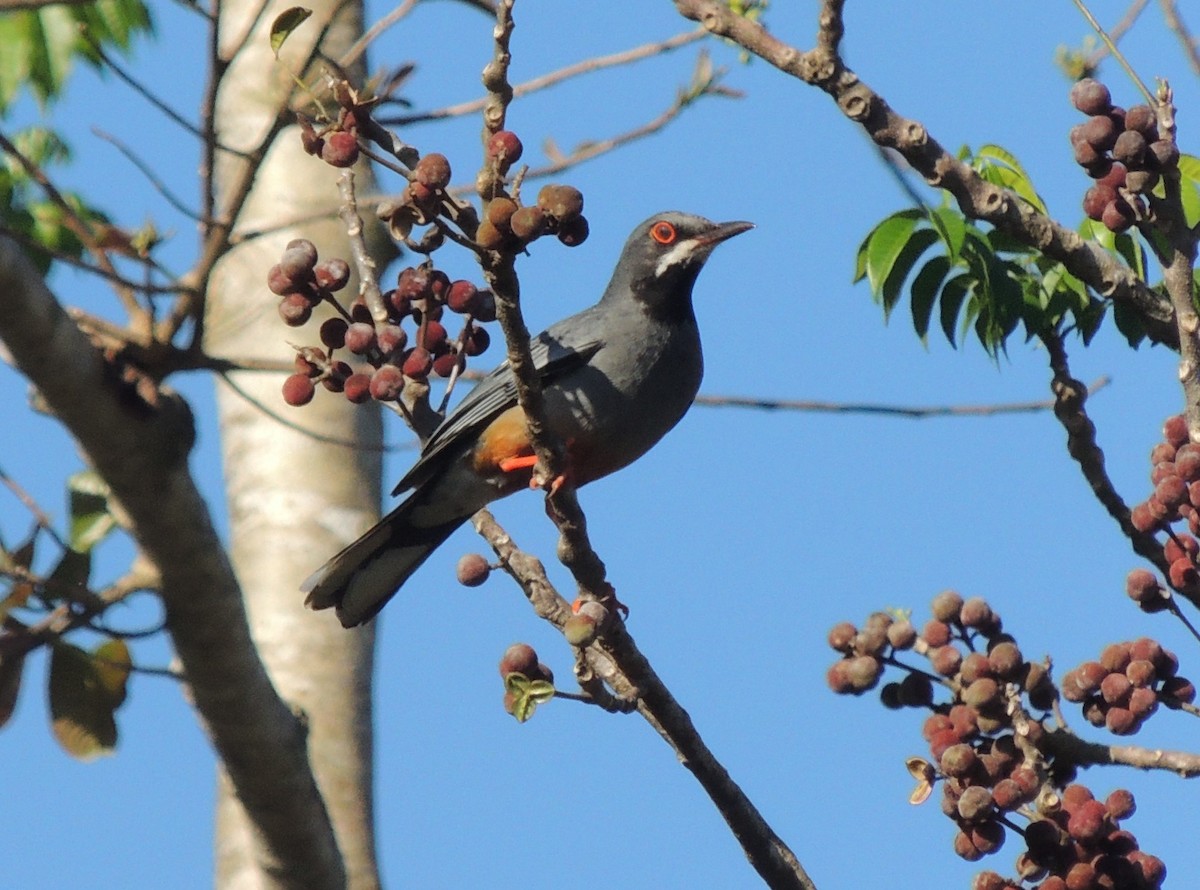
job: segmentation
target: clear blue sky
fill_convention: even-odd
[[[946,586],[990,599],[1029,656],[1054,655],[1061,672],[1115,640],[1156,635],[1197,675],[1196,648],[1167,616],[1143,617],[1123,598],[1123,575],[1138,562],[1065,453],[1063,431],[1049,414],[929,420],[698,408],[640,464],[582,493],[594,542],[631,613],[629,627],[711,746],[823,889],[965,887],[978,867],[951,854],[952,827],[934,804],[912,808],[903,758],[925,751],[917,712],[885,712],[876,701],[835,698],[824,687],[827,627],[884,607],[912,607],[923,621],[931,597]],[[907,324],[907,303],[887,327],[864,286],[851,286],[854,250],[871,225],[906,201],[864,137],[823,94],[713,43],[710,48],[745,100],[702,102],[660,136],[576,169],[567,178],[585,192],[593,236],[578,251],[541,246],[520,267],[530,325],[540,327],[591,302],[602,289],[628,228],[654,211],[671,207],[759,225],[717,252],[697,286],[697,310],[706,339],[706,393],[925,405],[1023,401],[1048,395],[1045,353],[1014,338],[1008,356],[992,363],[977,346],[920,345]],[[741,888],[760,885],[728,831],[688,773],[643,721],[555,701],[522,727],[502,713],[495,661],[511,641],[530,640],[561,677],[570,677],[569,650],[502,577],[470,592],[452,582],[456,556],[481,544],[464,531],[432,559],[384,616],[377,688],[379,840],[384,878],[393,887]],[[16,717],[0,736],[7,772],[1,887],[204,887],[210,885],[214,757],[173,682],[135,677],[116,757],[79,765],[57,749],[47,729],[42,659],[32,659]],[[1075,225],[1086,180],[1071,162],[1066,130],[1077,121],[1053,52],[1089,32],[1069,1],[966,5],[952,0],[905,5],[869,0],[847,5],[847,61],[900,112],[920,120],[949,148],[996,141],[1020,156],[1058,219]],[[172,212],[113,150],[88,131],[94,124],[133,143],[180,195],[193,196],[197,146],[116,81],[82,73],[52,119],[74,145],[75,163],[62,178],[131,227],[150,217],[175,233],[166,260],[183,270],[196,248],[192,224]],[[1130,502],[1148,493],[1148,454],[1164,417],[1182,406],[1171,355],[1160,349],[1132,353],[1109,327],[1089,350],[1071,348],[1076,377],[1113,376],[1113,383],[1090,404],[1114,482]],[[625,131],[661,113],[690,72],[694,48],[626,70],[605,73],[514,104],[510,119],[534,162],[543,137],[564,146]],[[670,36],[686,27],[668,2],[569,3],[521,0],[513,46],[518,81],[580,58]],[[474,98],[490,46],[487,20],[452,3],[427,3],[388,36],[373,57],[419,61],[410,92],[422,109]],[[61,518],[61,479],[79,463],[58,427],[23,410],[25,387],[0,369],[0,395],[7,419],[0,464]],[[1129,782],[1140,808],[1128,827],[1169,865],[1176,888],[1200,870],[1200,852],[1178,835],[1187,789],[1178,779],[1109,768],[1085,776],[1099,794]],[[159,41],[138,46],[139,75],[194,117],[203,31],[178,5],[158,5]],[[1176,89],[1182,145],[1191,146],[1198,85],[1152,6],[1126,48],[1145,79],[1168,75]],[[220,469],[208,379],[178,380],[198,408],[201,428],[193,465],[222,524]],[[517,496],[496,510],[518,542],[552,562],[554,535],[535,496]],[[471,169],[479,124],[472,120],[411,130],[409,140]],[[815,32],[815,2],[773,4],[768,21],[780,36],[806,48]],[[1188,747],[1185,715],[1160,713],[1134,741],[1156,747]],[[118,311],[94,281],[55,276],[61,298]],[[6,542],[28,528],[28,516],[10,499],[0,509]],[[1111,62],[1102,71],[1121,105],[1136,102],[1133,87]],[[137,644],[138,661],[165,665],[170,655],[163,639]],[[1012,841],[986,864],[1007,873],[1019,846]],[[1092,9],[1111,24],[1127,4],[1105,0]],[[270,299],[257,281],[248,284],[246,299]],[[9,129],[37,118],[27,104]],[[413,676],[413,664],[436,667],[438,675]],[[151,612],[135,606],[131,625]]]

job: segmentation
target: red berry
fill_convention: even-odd
[[[319,336],[323,344],[332,350],[343,347],[348,326],[347,322],[342,317],[332,317],[322,323],[319,330]]]
[[[292,406],[301,406],[311,402],[315,392],[315,386],[312,379],[306,374],[297,373],[289,376],[284,380],[282,390],[284,402]]]
[[[328,290],[334,292],[344,289],[350,278],[350,269],[348,264],[345,260],[338,258],[332,258],[317,265],[314,272],[317,283]]]
[[[1186,419],[1182,414],[1170,417],[1164,422],[1163,435],[1166,441],[1177,448],[1181,447],[1189,441],[1189,434]]]
[[[432,368],[432,356],[426,348],[416,347],[410,351],[403,364],[403,373],[411,379],[420,380],[427,378]]]
[[[402,393],[404,384],[403,375],[399,368],[389,364],[385,364],[378,368],[371,377],[370,388],[370,394],[376,401],[396,401]]]
[[[451,311],[461,314],[472,314],[479,298],[479,289],[472,282],[465,280],[457,280],[451,284],[446,296],[445,304]]]
[[[365,322],[356,322],[348,326],[345,337],[345,345],[353,354],[364,355],[376,347],[376,336],[374,326]]]
[[[1116,142],[1119,132],[1117,126],[1109,116],[1102,114],[1090,117],[1084,124],[1082,134],[1084,139],[1098,152],[1105,152],[1111,149]]]
[[[827,636],[827,641],[831,648],[839,652],[847,653],[851,651],[851,647],[857,633],[857,629],[851,622],[840,622],[832,627]]]
[[[303,295],[296,292],[283,297],[279,305],[279,313],[282,320],[289,326],[295,327],[302,326],[312,317],[312,303]]]
[[[922,639],[932,648],[944,646],[948,644],[950,639],[950,629],[949,625],[942,621],[936,619],[932,619],[923,626],[921,634]]]
[[[1126,594],[1136,602],[1141,603],[1162,599],[1162,592],[1155,575],[1148,570],[1139,568],[1131,571],[1126,577]]]
[[[505,172],[511,165],[519,160],[523,152],[523,145],[515,133],[505,130],[494,133],[489,139],[486,148],[487,157],[495,161],[501,173]]]
[[[332,166],[342,168],[351,166],[358,161],[359,154],[359,148],[355,134],[344,131],[339,131],[327,135],[321,152],[321,159]]]
[[[353,374],[346,379],[343,390],[347,399],[356,404],[362,404],[369,400],[370,394],[371,375],[362,372]]]
[[[534,674],[538,667],[538,657],[536,651],[526,643],[518,643],[511,646],[505,651],[499,664],[499,671],[502,678],[511,673],[521,673],[528,677]]]

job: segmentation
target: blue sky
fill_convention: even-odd
[[[912,808],[904,757],[924,752],[917,712],[885,712],[874,699],[837,699],[824,688],[828,626],[885,607],[911,607],[923,621],[931,597],[945,587],[988,598],[1029,656],[1053,655],[1061,673],[1113,641],[1152,634],[1181,656],[1183,674],[1198,675],[1195,647],[1167,616],[1141,616],[1123,597],[1124,574],[1138,563],[1065,452],[1063,431],[1049,414],[917,421],[876,416],[763,412],[697,407],[646,459],[581,494],[593,540],[631,614],[629,628],[714,750],[824,890],[966,886],[977,868],[950,853],[953,829],[934,804]],[[699,280],[695,301],[706,344],[705,393],[925,405],[1026,401],[1049,395],[1045,353],[1015,338],[997,363],[974,344],[918,343],[903,304],[887,327],[864,286],[851,286],[854,250],[871,225],[907,201],[865,137],[820,93],[714,42],[711,53],[746,99],[702,101],[660,136],[577,168],[564,177],[584,191],[593,235],[576,251],[540,244],[520,266],[527,318],[535,329],[590,303],[601,291],[629,228],[654,211],[670,208],[757,222],[758,229],[720,248]],[[569,650],[502,577],[469,591],[452,582],[455,559],[482,544],[463,531],[432,559],[383,615],[377,691],[379,844],[385,881],[395,887],[758,887],[731,835],[687,772],[643,721],[555,701],[521,727],[503,713],[495,663],[509,642],[529,640],[562,678],[570,675]],[[73,762],[50,740],[39,659],[32,660],[16,718],[0,735],[7,763],[4,886],[204,887],[211,883],[213,756],[190,710],[171,681],[135,677],[116,756],[89,765]],[[948,147],[1001,143],[1021,158],[1057,219],[1074,226],[1087,180],[1071,161],[1066,130],[1078,120],[1053,57],[1057,45],[1079,43],[1088,27],[1070,2],[990,4],[927,0],[903,18],[891,2],[848,3],[845,57],[863,79]],[[164,254],[169,267],[187,268],[195,234],[90,127],[99,126],[134,144],[180,195],[195,195],[196,145],[120,84],[83,71],[53,115],[76,152],[62,179],[131,227],[150,217],[175,236]],[[1148,494],[1148,454],[1164,417],[1182,407],[1171,353],[1146,347],[1133,354],[1109,326],[1089,350],[1069,343],[1076,377],[1114,379],[1089,405],[1114,483],[1131,503]],[[661,113],[690,73],[695,47],[627,69],[588,77],[513,104],[509,118],[534,164],[544,137],[564,146],[625,131]],[[620,0],[598,5],[524,0],[517,7],[513,76],[519,81],[580,58],[667,37],[687,27],[668,3]],[[477,97],[479,70],[490,54],[488,21],[454,3],[426,3],[385,39],[373,58],[419,61],[409,92],[423,109]],[[0,443],[0,464],[61,518],[63,477],[80,466],[70,443],[52,422],[27,414],[22,382],[0,369],[0,399],[11,431]],[[1100,795],[1122,784],[1134,789],[1140,810],[1127,826],[1180,877],[1200,870],[1200,853],[1171,830],[1188,790],[1176,778],[1109,768],[1084,777]],[[194,117],[203,33],[193,18],[169,3],[158,8],[159,41],[139,45],[135,66],[145,80]],[[1176,89],[1182,146],[1188,150],[1198,84],[1152,7],[1125,47],[1144,79],[1167,75]],[[177,381],[198,409],[201,437],[192,463],[220,523],[224,522],[210,380],[199,376]],[[518,542],[552,563],[554,534],[535,496],[514,496],[496,511]],[[477,162],[477,119],[412,128],[409,142],[445,153],[464,171]],[[775,3],[767,19],[778,35],[805,48],[815,32],[815,3]],[[1153,747],[1189,747],[1184,714],[1160,713],[1134,741]],[[64,301],[119,312],[96,283],[60,273],[52,280]],[[28,529],[28,516],[10,499],[0,509],[6,542]],[[1134,88],[1112,62],[1101,71],[1120,105],[1136,102]],[[171,657],[163,639],[137,644],[137,659],[161,666]],[[1012,840],[985,864],[1007,873],[1019,846]],[[1125,3],[1094,2],[1101,21],[1116,21]],[[466,256],[446,256],[452,275],[470,272]],[[27,103],[7,128],[37,119]],[[401,452],[388,467],[398,477],[411,457]],[[130,609],[131,625],[154,613],[145,605]],[[270,299],[256,280],[246,299]],[[120,546],[104,556],[118,571]]]

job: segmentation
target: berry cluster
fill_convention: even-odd
[[[359,160],[360,150],[358,142],[357,125],[354,115],[350,110],[342,109],[337,122],[318,132],[307,119],[300,117],[299,121],[302,146],[307,153],[315,156],[334,167],[342,168],[352,166]]]
[[[1087,78],[1074,83],[1069,97],[1075,108],[1088,116],[1088,120],[1072,128],[1069,135],[1075,159],[1096,182],[1085,194],[1083,208],[1089,218],[1101,222],[1113,232],[1122,232],[1145,215],[1146,209],[1141,195],[1149,193],[1158,182],[1161,174],[1178,164],[1179,152],[1173,138],[1160,138],[1155,111],[1147,105],[1135,105],[1127,110],[1113,105],[1108,88],[1094,79]]]
[[[476,242],[486,249],[521,249],[543,235],[552,233],[566,246],[578,246],[586,239],[589,231],[587,220],[583,215],[583,195],[573,186],[550,184],[541,189],[534,205],[522,206],[510,197],[498,197],[489,202],[484,219],[477,229]]]
[[[1175,708],[1194,702],[1196,690],[1191,682],[1177,674],[1179,662],[1176,656],[1153,639],[1141,638],[1131,642],[1114,643],[1106,647],[1097,661],[1087,661],[1063,675],[1061,682],[1062,696],[1068,701],[1081,704],[1084,717],[1095,726],[1105,728],[1117,735],[1132,735],[1156,711],[1159,703]]]
[[[540,662],[533,647],[524,643],[515,643],[505,651],[499,663],[499,671],[505,686],[505,692],[503,702],[506,712],[523,722],[530,716],[537,705],[553,697],[553,671],[545,664]]]
[[[1163,429],[1164,440],[1155,445],[1151,452],[1151,483],[1154,487],[1149,497],[1130,510],[1130,522],[1137,531],[1149,534],[1165,530],[1169,537],[1164,547],[1164,556],[1168,566],[1167,581],[1170,587],[1194,597],[1200,595],[1200,575],[1197,570],[1197,556],[1200,544],[1192,535],[1171,529],[1174,522],[1185,521],[1193,534],[1200,534],[1200,445],[1191,442],[1186,421],[1182,415],[1175,415],[1165,421]],[[1171,593],[1147,570],[1136,570],[1127,577],[1127,593],[1145,612],[1156,612],[1169,607]]]
[[[325,348],[305,347],[296,353],[295,372],[283,382],[284,401],[296,407],[311,402],[318,382],[330,391],[343,393],[350,402],[397,401],[407,380],[425,381],[431,373],[447,378],[462,370],[468,357],[477,356],[487,349],[491,335],[476,323],[495,320],[494,295],[465,280],[453,281],[429,262],[400,271],[396,288],[381,295],[387,318],[377,322],[361,296],[345,309],[332,294],[346,286],[350,271],[344,260],[332,259],[318,264],[316,247],[301,238],[288,244],[280,261],[268,273],[268,287],[281,296],[280,313],[286,323],[296,327],[308,322],[317,303],[328,302],[340,314],[323,321],[318,334]],[[459,333],[452,340],[442,320],[445,308],[466,317]],[[335,355],[342,348],[362,362],[356,368]],[[415,329],[412,338],[401,324],[410,319]]]
[[[834,692],[860,694],[877,686],[886,665],[906,671],[903,681],[884,684],[880,697],[887,707],[922,707],[932,711],[922,729],[933,763],[915,757],[909,768],[921,781],[915,801],[925,800],[937,780],[942,784],[941,810],[957,825],[953,846],[958,855],[972,862],[1000,849],[1010,831],[1023,837],[1025,847],[1016,858],[1017,879],[986,870],[977,876],[974,890],[1018,890],[1032,884],[1039,890],[1100,890],[1107,887],[1146,890],[1160,886],[1166,873],[1161,861],[1138,850],[1136,839],[1117,824],[1133,812],[1132,796],[1126,791],[1115,792],[1100,804],[1086,787],[1074,783],[1074,764],[1055,755],[1047,742],[1051,729],[1029,712],[1049,712],[1059,694],[1045,665],[1026,661],[1013,637],[1003,632],[1001,619],[985,600],[945,591],[932,600],[932,618],[918,630],[909,619],[875,612],[860,629],[846,621],[831,629],[828,643],[843,656],[826,674]],[[906,650],[927,658],[930,673],[903,664],[897,657]],[[938,686],[949,692],[949,701],[934,702]],[[1063,685],[1077,683],[1070,675]]]

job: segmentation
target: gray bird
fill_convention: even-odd
[[[628,239],[599,303],[555,324],[531,340],[532,357],[541,379],[548,424],[566,445],[570,478],[580,486],[627,466],[655,445],[686,413],[699,389],[703,368],[701,343],[691,298],[697,275],[717,244],[753,227],[742,221],[719,223],[680,212],[662,212],[637,226]],[[315,609],[334,607],[343,626],[351,627],[370,620],[432,552],[477,510],[529,485],[534,461],[522,409],[517,404],[514,379],[506,360],[476,386],[430,435],[416,463],[400,481],[392,494],[412,489],[410,496],[359,539],[347,546],[303,583],[307,605]]]

